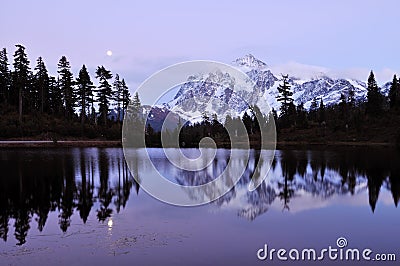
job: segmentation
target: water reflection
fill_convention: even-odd
[[[122,150],[118,149],[75,149],[71,150],[26,151],[14,150],[3,150],[0,154],[0,169],[1,173],[0,182],[0,237],[7,242],[9,228],[11,219],[14,219],[14,234],[18,245],[24,244],[30,227],[33,226],[32,219],[36,221],[40,233],[44,228],[50,212],[58,212],[59,227],[65,233],[71,225],[71,217],[76,211],[85,224],[94,205],[98,206],[96,210],[98,220],[103,221],[113,213],[112,205],[118,213],[127,203],[132,186],[138,186],[130,175],[124,162]]]
[[[215,172],[219,173],[227,164],[228,160],[233,160],[236,168],[230,171],[240,171],[244,166],[246,170],[236,186],[225,195],[212,203],[218,206],[234,206],[239,208],[238,215],[251,220],[264,213],[269,209],[271,205],[280,202],[282,210],[291,211],[291,199],[296,198],[300,201],[307,198],[313,201],[304,203],[301,209],[313,208],[319,203],[328,201],[335,196],[355,195],[367,191],[369,204],[372,212],[375,211],[380,192],[383,189],[390,191],[396,208],[400,197],[400,154],[394,150],[380,149],[345,148],[335,151],[327,151],[285,150],[277,151],[267,181],[261,184],[254,192],[248,192],[247,187],[251,178],[260,178],[256,164],[260,158],[259,151],[252,151],[248,164],[244,165],[243,160],[240,156],[236,158],[229,157],[229,153],[219,152],[214,163],[204,170],[194,173],[172,167],[167,160],[152,160],[157,168],[163,175],[180,184],[189,186],[200,185],[211,181]],[[202,197],[210,191],[202,191],[197,195],[188,195],[193,198]],[[138,172],[143,172],[139,166]],[[151,157],[153,151],[149,151]]]
[[[150,150],[157,159],[153,161],[159,171],[178,184],[189,185],[205,184],[213,179],[214,174],[222,171],[231,159],[238,170],[246,170],[237,185],[226,194],[210,204],[219,208],[234,208],[239,216],[251,220],[266,212],[273,206],[277,206],[283,211],[296,211],[295,200],[300,201],[303,209],[313,208],[321,202],[333,203],[339,196],[347,196],[350,201],[357,195],[365,194],[365,204],[369,204],[372,212],[376,210],[381,189],[391,193],[396,208],[400,198],[400,157],[397,152],[388,150],[346,149],[335,151],[305,151],[287,150],[277,151],[267,181],[261,184],[255,191],[249,192],[247,188],[251,178],[260,178],[260,168],[254,167],[260,158],[259,151],[251,151],[251,156],[246,166],[243,158],[229,158],[230,152],[225,150],[218,151],[216,159],[205,170],[194,173],[174,168],[156,149]],[[85,149],[21,150],[0,150],[0,236],[5,242],[9,238],[9,226],[14,226],[14,235],[18,245],[25,244],[30,227],[37,227],[39,231],[43,231],[50,213],[54,212],[58,214],[58,224],[61,231],[67,232],[71,225],[71,218],[78,215],[85,224],[91,212],[101,222],[105,222],[112,228],[112,212],[119,212],[125,208],[133,188],[138,194],[139,186],[132,177],[124,160],[122,149],[108,149],[86,148]],[[151,167],[143,163],[143,153],[138,150],[129,162],[129,167],[139,182],[152,174]],[[205,195],[188,195],[193,198]]]

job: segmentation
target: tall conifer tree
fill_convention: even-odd
[[[99,112],[104,125],[108,124],[107,123],[107,117],[109,110],[110,102],[112,99],[112,88],[108,80],[112,78],[112,75],[110,71],[105,69],[104,66],[99,66],[96,71],[96,76],[99,80],[100,84],[98,88],[98,92]]]
[[[30,77],[31,79],[30,65],[29,67],[30,62],[25,51],[25,46],[18,44],[16,46],[17,48],[14,54],[14,61],[13,65],[14,69],[13,76],[13,89],[15,93],[14,95],[17,94],[17,98],[19,118],[19,122],[22,123],[23,106],[25,94],[29,92],[30,88]]]
[[[59,82],[59,86],[62,92],[64,105],[65,117],[69,119],[72,118],[72,117],[74,113],[74,109],[76,102],[74,91],[74,87],[73,75],[71,71],[71,67],[70,64],[65,56],[62,56],[58,64]]]

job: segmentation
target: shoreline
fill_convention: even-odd
[[[61,140],[56,142],[52,141],[45,141],[31,140],[33,141],[27,140],[21,140],[19,141],[14,140],[10,141],[0,141],[0,148],[36,148],[34,147],[41,148],[57,148],[80,147],[122,147],[121,141],[87,140]]]
[[[87,147],[122,147],[122,142],[119,140],[110,141],[112,140],[61,140],[56,142],[50,141],[28,140],[11,140],[9,141],[0,141],[0,149],[3,148],[57,148],[80,147],[84,148]],[[311,148],[324,148],[347,147],[383,147],[396,148],[396,143],[378,142],[368,142],[364,141],[360,142],[345,142],[341,141],[321,142],[294,142],[282,141],[276,143],[276,149],[280,149],[285,148],[285,149],[298,148],[304,149]]]

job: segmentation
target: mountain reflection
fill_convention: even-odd
[[[14,234],[18,245],[24,244],[30,227],[33,226],[32,219],[36,221],[38,230],[43,231],[50,212],[58,212],[59,228],[65,233],[71,225],[71,217],[76,212],[85,224],[92,209],[96,209],[96,215],[99,221],[103,221],[113,213],[112,205],[118,213],[127,203],[132,186],[138,186],[130,175],[124,160],[122,149],[93,149],[52,150],[44,151],[33,150],[29,151],[9,150],[0,151],[0,238],[7,242],[9,228],[11,219],[14,219]]]
[[[239,206],[238,215],[251,220],[268,211],[271,205],[280,202],[282,210],[291,211],[291,199],[309,197],[313,200],[301,209],[313,208],[313,204],[318,202],[327,201],[334,196],[353,195],[367,191],[370,208],[374,213],[380,192],[383,189],[391,192],[396,208],[400,197],[400,155],[396,150],[385,149],[343,148],[339,150],[333,151],[280,150],[276,152],[267,180],[260,185],[255,191],[249,192],[247,188],[251,178],[260,178],[256,164],[260,158],[259,151],[251,151],[251,156],[247,165],[243,164],[244,158],[229,158],[229,153],[217,153],[217,157],[212,165],[205,169],[194,173],[178,169],[173,166],[166,160],[154,160],[153,162],[161,174],[181,185],[192,186],[204,184],[214,179],[216,174],[221,173],[229,160],[236,160],[237,169],[239,173],[242,167],[246,168],[238,184],[222,197],[212,203],[218,206]],[[205,195],[189,195],[193,199],[200,198]],[[210,191],[201,191],[206,195]],[[260,161],[262,166],[265,162]]]
[[[79,216],[85,224],[90,214],[103,222],[115,212],[120,212],[126,205],[133,187],[138,194],[139,186],[131,175],[125,162],[122,149],[78,148],[77,149],[23,150],[13,149],[0,151],[0,236],[5,242],[9,236],[9,227],[14,225],[14,235],[18,245],[24,244],[30,227],[37,227],[40,232],[44,230],[49,214],[55,212],[58,216],[58,224],[61,231],[68,232],[73,215]],[[243,158],[230,158],[230,151],[220,150],[212,164],[202,171],[192,172],[181,170],[173,167],[166,158],[158,157],[152,162],[160,172],[176,183],[191,186],[207,183],[224,170],[230,160],[235,160],[234,165],[244,173],[236,186],[223,196],[212,203],[213,206],[238,208],[238,215],[251,220],[268,211],[272,205],[278,206],[284,211],[293,211],[293,199],[311,197],[313,203],[304,203],[303,209],[312,208],[314,202],[327,201],[334,201],[333,196],[367,194],[364,201],[369,203],[372,213],[376,209],[379,196],[382,190],[390,191],[396,208],[400,198],[400,154],[393,150],[349,148],[336,151],[283,150],[276,152],[268,177],[256,190],[249,192],[247,188],[251,178],[261,178],[260,168],[255,167],[259,160],[261,165],[265,165],[259,151],[251,151],[247,166]],[[129,166],[138,181],[143,180],[149,173],[149,167],[142,162],[139,150],[136,157],[129,161]],[[202,195],[188,195],[193,198]]]

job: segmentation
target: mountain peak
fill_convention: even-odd
[[[238,66],[242,66],[252,68],[262,69],[267,67],[267,64],[253,56],[252,54],[248,54],[243,57],[236,59],[233,63]]]

